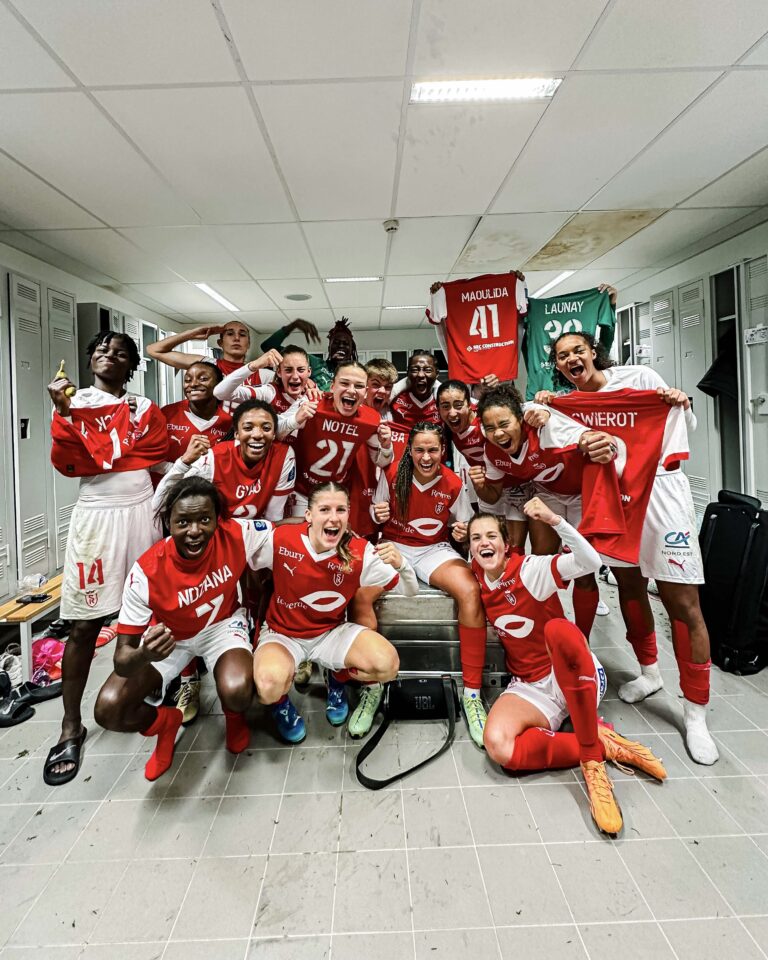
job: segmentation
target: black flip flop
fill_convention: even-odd
[[[62,691],[62,681],[58,680],[47,685],[40,685],[30,681],[23,683],[18,689],[21,696],[28,702],[33,703],[37,703],[53,699],[61,695]]]
[[[9,694],[11,692],[12,686],[10,678],[8,674],[4,669],[0,673],[0,700],[5,699]]]
[[[0,703],[0,728],[15,726],[29,719],[34,716],[35,712],[29,705],[29,701],[27,697],[20,695],[18,690],[12,690]]]
[[[43,779],[46,784],[52,786],[62,785],[69,782],[75,778],[79,772],[81,760],[81,750],[87,735],[87,729],[82,726],[81,733],[76,737],[67,739],[53,746],[49,751],[44,766]],[[52,773],[52,767],[60,763],[73,763],[75,767],[62,773]]]

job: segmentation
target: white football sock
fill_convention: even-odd
[[[685,740],[690,755],[695,762],[704,765],[713,765],[719,758],[718,749],[708,730],[706,720],[706,706],[684,700],[684,712]]]
[[[663,687],[663,681],[659,669],[658,662],[641,666],[641,673],[639,677],[622,685],[618,691],[618,695],[621,700],[628,703],[635,703],[643,700]]]

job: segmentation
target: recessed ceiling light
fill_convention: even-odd
[[[414,83],[412,86],[410,103],[471,102],[543,99],[552,97],[562,81],[562,78],[513,78],[509,79],[477,80],[452,80]]]
[[[328,283],[365,282],[377,282],[383,279],[381,276],[368,276],[362,277],[343,277],[325,278],[323,282]]]
[[[285,298],[294,301],[305,301],[311,299],[311,295],[303,293],[296,293],[294,294],[289,294],[285,295]]]
[[[194,283],[195,286],[228,310],[234,312],[240,312],[239,308],[233,304],[217,291],[205,283]]]
[[[415,309],[424,310],[425,308],[423,304],[417,305],[407,305],[385,306],[382,308],[385,310],[411,310]]]
[[[542,295],[572,276],[576,271],[572,270],[568,270],[563,272],[533,293],[531,297],[536,298]]]

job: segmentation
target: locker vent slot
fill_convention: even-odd
[[[655,322],[653,328],[654,333],[656,337],[667,334],[671,332],[671,322],[668,320],[665,321]]]
[[[58,539],[58,552],[59,556],[64,557],[66,553],[66,548],[68,537],[68,531],[67,533],[61,534]]]
[[[710,498],[709,493],[709,484],[706,478],[688,474],[688,478],[691,490],[693,502],[698,507],[705,508],[709,502]]]
[[[753,311],[760,310],[768,308],[768,294],[764,294],[759,296],[750,297],[750,310]]]
[[[650,338],[651,334],[650,328],[644,328],[639,331],[638,338],[641,340]]]
[[[35,287],[27,284],[22,281],[17,279],[15,289],[15,293],[18,298],[23,299],[35,304],[38,304],[38,289]]]
[[[58,527],[61,528],[66,525],[68,528],[74,506],[74,503],[61,508],[58,512]]]
[[[692,315],[682,317],[681,324],[682,328],[686,328],[701,324],[702,320],[701,315],[697,313]]]
[[[648,316],[650,312],[650,302],[645,302],[637,305],[637,314],[638,318],[644,318]]]
[[[39,320],[34,320],[22,317],[18,317],[17,320],[17,325],[19,332],[30,333],[36,335],[40,333],[40,324]]]
[[[658,313],[672,309],[671,308],[671,300],[669,296],[666,296],[661,299],[654,301],[653,306],[653,312]]]
[[[52,309],[65,313],[70,317],[72,314],[72,306],[71,301],[58,296],[55,294],[51,295],[50,305]]]
[[[46,518],[44,514],[30,517],[25,520],[23,524],[23,535],[25,537],[38,531],[46,529]]]
[[[71,342],[74,340],[72,331],[54,326],[53,329],[53,339],[66,342]]]
[[[684,290],[681,295],[681,301],[684,303],[700,299],[700,290],[698,284]]]
[[[768,489],[764,489],[756,488],[756,496],[761,502],[763,508],[768,510]]]
[[[42,561],[45,561],[47,557],[47,545],[43,542],[34,548],[24,552],[23,560],[24,566],[35,564]]]
[[[752,280],[764,275],[768,274],[768,258],[763,257],[748,264],[748,270],[749,278]]]
[[[0,525],[0,547],[2,547],[5,542],[4,530]]]

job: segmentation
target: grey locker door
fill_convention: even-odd
[[[17,511],[17,549],[19,578],[31,573],[48,573],[52,565],[48,537],[47,477],[52,469],[48,460],[49,407],[43,403],[40,385],[50,383],[50,377],[43,367],[43,348],[41,318],[41,287],[35,282],[11,273],[9,277],[11,333],[12,338],[14,477]]]
[[[636,349],[635,358],[630,362],[642,365],[652,365],[651,329],[650,316],[650,301],[636,304]]]
[[[709,365],[707,343],[709,326],[707,322],[703,279],[680,286],[677,291],[679,308],[679,376],[674,385],[686,392],[691,399],[697,419],[697,429],[689,433],[690,457],[684,468],[689,480],[697,516],[701,518],[708,503],[714,498],[711,486],[711,459],[710,442],[715,443],[713,400],[697,389],[697,384],[705,374]]]
[[[768,259],[764,256],[744,263],[744,297],[745,309],[742,351],[745,396],[741,398],[744,405],[748,492],[760,498],[764,507],[768,508],[768,341],[762,337],[768,336]]]
[[[7,454],[12,448],[12,425],[10,384],[11,380],[10,341],[10,332],[6,307],[7,274],[1,270],[2,286],[0,293],[0,448],[7,453],[0,460],[0,601],[4,600],[16,588],[16,557],[15,534],[13,458]]]
[[[49,366],[57,369],[61,359],[65,359],[67,371],[77,371],[76,358],[77,342],[75,324],[75,302],[73,296],[48,288],[47,292],[48,322]],[[66,477],[52,469],[52,495],[54,507],[51,518],[51,539],[56,568],[60,568],[64,565],[65,552],[71,514],[77,498],[79,485],[76,479]]]
[[[125,315],[123,318],[123,332],[131,337],[136,343],[140,357],[143,356],[142,325],[140,321],[132,317]],[[128,392],[138,395],[144,395],[144,375],[140,368],[133,375],[127,386]]]
[[[674,292],[670,290],[651,297],[651,313],[650,318],[653,367],[669,386],[676,386],[675,327]]]

